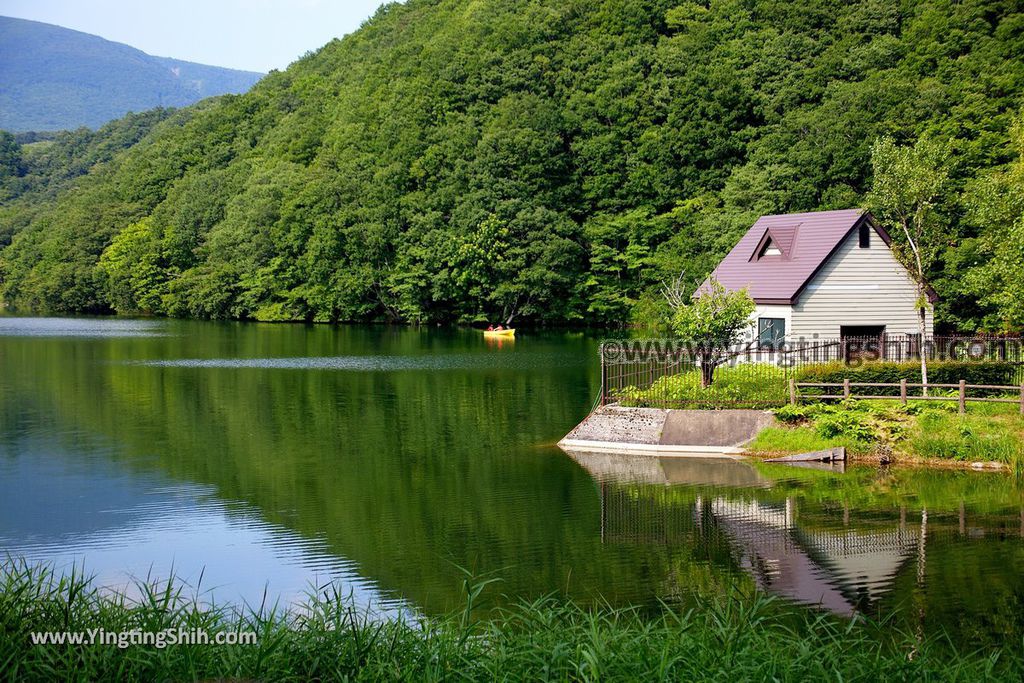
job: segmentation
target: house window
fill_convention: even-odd
[[[862,223],[859,228],[859,248],[870,248],[870,239],[871,227],[866,223]]]
[[[786,331],[785,328],[785,319],[781,318],[758,318],[758,344],[761,349],[779,349],[783,343]]]
[[[769,238],[762,250],[760,254],[761,257],[766,256],[781,256],[782,252],[781,251],[770,238]]]

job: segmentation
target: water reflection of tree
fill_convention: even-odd
[[[597,456],[591,466],[600,478],[603,507],[602,527],[606,544],[661,543],[684,555],[694,548],[719,548],[709,566],[722,575],[744,575],[761,588],[809,603],[821,602],[807,594],[810,579],[826,581],[849,607],[835,610],[846,614],[853,611],[889,618],[892,628],[905,628],[922,636],[940,627],[949,628],[966,642],[987,643],[997,634],[1024,634],[1024,583],[1016,567],[1024,566],[1024,513],[1017,504],[1011,513],[988,502],[980,506],[987,512],[973,512],[963,491],[973,491],[974,482],[955,473],[947,479],[955,485],[941,495],[932,480],[927,495],[931,501],[946,501],[937,511],[928,505],[910,506],[913,497],[896,474],[867,475],[874,482],[875,505],[851,504],[844,495],[850,490],[838,481],[826,487],[819,481],[804,490],[792,483],[785,488],[789,495],[781,499],[772,485],[731,487],[720,483],[671,483],[653,458],[642,467],[634,462],[624,464],[617,482],[613,457]],[[802,565],[807,570],[802,577],[783,577],[784,572],[797,572]],[[948,473],[930,473],[940,483]],[[573,454],[586,467],[587,459]]]
[[[530,353],[489,350],[479,335],[390,328],[316,328],[168,322],[173,335],[149,339],[55,340],[4,340],[4,351],[20,361],[4,365],[0,415],[13,417],[3,425],[31,429],[37,423],[22,417],[27,407],[48,421],[51,438],[66,438],[71,453],[81,433],[99,435],[109,446],[104,455],[128,471],[160,471],[173,478],[212,485],[221,499],[246,501],[259,509],[267,521],[320,541],[391,595],[404,596],[428,613],[452,609],[461,602],[459,565],[503,576],[499,590],[512,598],[559,591],[585,602],[603,596],[613,603],[656,603],[658,589],[680,561],[663,546],[638,545],[626,550],[601,545],[597,526],[599,498],[589,476],[542,444],[552,443],[582,415],[596,391],[596,367],[572,365],[576,359],[593,357],[588,340],[538,334],[518,347]],[[361,356],[394,360],[441,357],[468,369],[348,372],[142,365],[138,361],[198,358],[208,359]]]

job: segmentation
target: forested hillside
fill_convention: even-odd
[[[684,268],[694,280],[705,275],[760,213],[862,206],[871,187],[871,145],[882,135],[908,145],[925,135],[950,146],[950,177],[937,208],[945,237],[933,276],[940,326],[997,330],[1024,326],[1020,268],[1024,263],[1024,167],[1010,134],[1024,104],[1024,14],[1019,2],[846,0],[714,0],[709,4],[663,0],[411,0],[386,6],[360,30],[263,79],[249,94],[212,99],[159,120],[123,150],[97,154],[106,135],[130,142],[116,125],[86,143],[58,139],[43,150],[3,142],[0,220],[2,294],[10,306],[30,309],[290,320],[468,321],[509,317],[534,322],[624,322],[652,315],[661,282]],[[88,172],[66,178],[84,154]]]
[[[208,96],[247,91],[263,74],[194,63],[149,55],[130,46],[106,40],[101,37],[49,24],[8,17],[0,17],[0,129],[12,131],[49,131],[73,129],[84,126],[96,128],[131,111],[138,112],[160,106],[169,107],[186,106]]]

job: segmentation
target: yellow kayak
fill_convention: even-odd
[[[515,337],[515,329],[509,328],[511,329],[495,330],[484,330],[483,332],[484,336],[491,337]]]

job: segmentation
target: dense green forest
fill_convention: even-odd
[[[250,93],[207,100],[186,109],[131,117],[91,134],[20,146],[11,137],[0,141],[0,275],[4,300],[14,308],[272,320],[477,321],[516,316],[516,321],[620,323],[650,318],[658,312],[660,283],[683,269],[695,280],[705,275],[759,214],[865,205],[871,185],[871,146],[882,135],[908,146],[923,136],[949,146],[949,177],[936,208],[944,236],[930,280],[941,297],[936,318],[943,328],[1002,330],[1024,327],[1024,176],[1019,121],[1024,103],[1024,5],[1013,1],[759,0],[411,0],[382,7],[360,30],[263,79]]]

